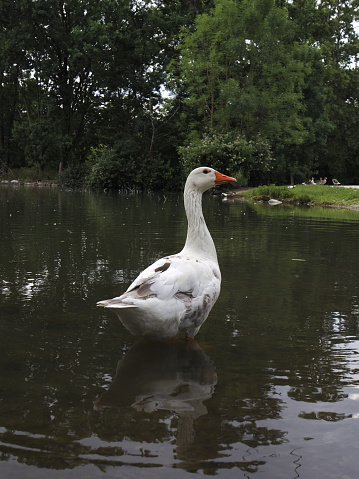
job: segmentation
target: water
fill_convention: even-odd
[[[8,186],[0,187],[0,391],[0,474],[3,479],[104,478],[187,478],[203,474],[226,478],[313,479],[358,477],[359,369],[358,212],[223,202],[220,197],[204,197],[204,212],[218,250],[223,281],[221,295],[193,344],[180,340],[161,342],[138,341],[125,330],[112,312],[96,308],[95,302],[121,293],[141,270],[157,258],[181,250],[187,229],[180,195],[123,195]]]

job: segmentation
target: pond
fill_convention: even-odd
[[[188,478],[197,475],[215,475],[220,478],[331,479],[358,477],[359,393],[359,295],[358,276],[359,254],[359,211],[254,204],[224,201],[221,196],[204,195],[204,213],[217,248],[222,275],[222,293],[194,341],[175,340],[163,342],[140,341],[127,332],[112,312],[95,307],[97,301],[121,294],[142,269],[159,257],[181,250],[186,236],[186,222],[180,194],[125,194],[64,191],[59,189],[4,185],[0,187],[0,391],[0,476],[7,479],[102,478]]]

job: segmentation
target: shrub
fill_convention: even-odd
[[[77,188],[81,187],[86,186],[86,168],[84,164],[76,164],[71,165],[60,173],[59,178],[59,184],[71,188]]]
[[[284,199],[291,198],[293,195],[292,191],[285,186],[280,187],[273,185],[266,185],[268,186],[263,185],[265,186],[260,186],[255,189],[255,198],[264,198],[262,197],[277,199]]]
[[[134,162],[132,159],[125,158],[118,156],[117,151],[113,148],[107,145],[101,145],[98,147],[92,148],[86,163],[87,172],[85,181],[88,186],[103,188],[132,188],[136,186],[136,170]]]
[[[274,161],[271,154],[271,150],[268,142],[260,136],[255,139],[249,140],[235,132],[227,133],[207,133],[200,139],[193,140],[190,144],[179,148],[179,152],[186,172],[188,172],[194,168],[203,165],[207,165],[224,172],[228,172],[232,175],[237,175],[245,184],[253,176],[258,178],[267,172],[272,169]]]

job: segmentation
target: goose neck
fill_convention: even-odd
[[[213,240],[208,229],[203,215],[202,204],[202,193],[197,190],[186,185],[184,196],[184,203],[188,224],[187,236],[184,250],[188,250],[196,252],[196,254],[210,258],[215,261],[217,261],[217,256]]]

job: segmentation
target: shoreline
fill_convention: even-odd
[[[321,202],[309,201],[305,203],[302,203],[294,198],[281,198],[279,194],[278,198],[274,198],[281,203],[273,204],[270,206],[275,206],[279,204],[301,206],[315,206],[327,208],[340,208],[347,209],[355,211],[359,211],[359,203],[347,204],[342,204],[327,202]],[[269,199],[275,199],[265,195],[252,195],[242,194],[245,192],[256,189],[256,187],[240,187],[222,195],[228,200],[233,200],[237,197],[239,199],[251,201],[255,201],[268,204]],[[347,185],[335,186],[327,185],[331,188],[359,189],[359,185]],[[307,187],[310,188],[310,185]]]
[[[58,186],[58,183],[54,180],[18,180],[14,179],[12,180],[0,180],[0,185],[21,186],[35,186],[39,187],[50,186]]]
[[[359,211],[359,203],[352,204],[324,203],[310,201],[304,204],[299,202],[294,199],[282,198],[276,198],[281,202],[279,204],[301,206],[316,206],[328,208],[341,208],[355,211]],[[268,203],[269,197],[259,197],[241,194],[245,192],[256,189],[256,187],[241,187],[236,189],[231,190],[227,193],[222,193],[222,194],[226,200],[235,200],[236,198],[247,201],[257,201],[263,203]],[[0,185],[19,186],[48,187],[57,187],[60,185],[54,180],[30,180],[26,181],[13,179],[15,180],[0,180]],[[346,188],[359,189],[359,185],[342,185],[339,187],[334,188]],[[331,188],[333,186],[327,185]]]

